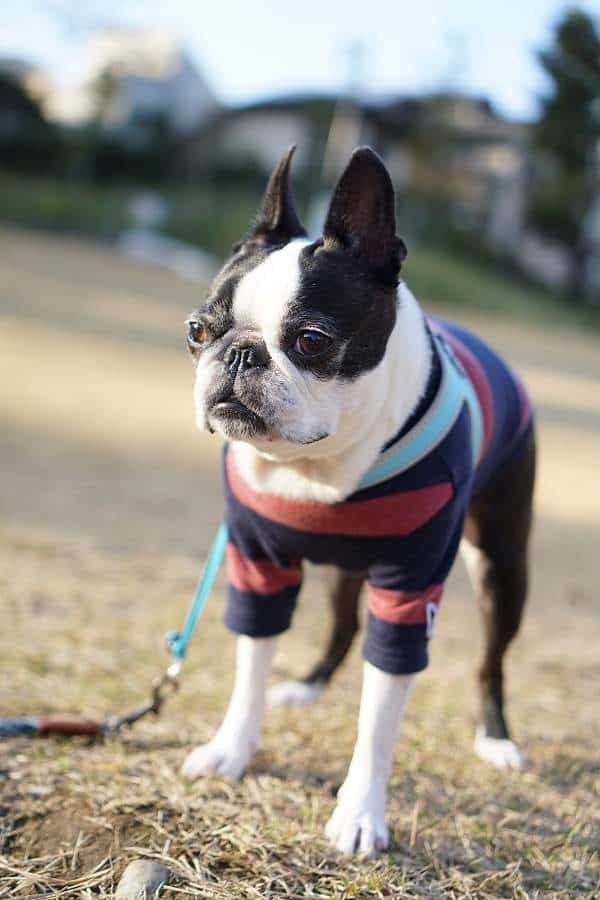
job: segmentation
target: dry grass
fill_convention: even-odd
[[[230,691],[233,642],[220,623],[223,584],[212,599],[184,672],[183,687],[158,720],[145,721],[121,739],[102,742],[16,739],[2,743],[0,765],[0,898],[109,898],[128,860],[143,855],[162,860],[175,875],[162,898],[566,898],[600,896],[599,720],[597,484],[600,432],[597,398],[600,366],[594,342],[572,335],[569,348],[560,336],[529,329],[515,335],[503,325],[487,322],[487,331],[525,365],[542,411],[543,464],[534,559],[535,578],[529,615],[511,656],[509,691],[513,728],[532,761],[524,773],[505,776],[486,767],[471,754],[474,701],[471,677],[479,634],[472,600],[460,569],[448,585],[429,670],[420,677],[398,752],[391,789],[392,850],[375,862],[341,859],[328,849],[321,834],[352,751],[360,678],[359,647],[323,699],[309,711],[274,710],[268,718],[264,744],[240,785],[216,780],[190,785],[177,772],[189,747],[213,734]],[[0,392],[2,423],[3,510],[0,531],[0,654],[6,666],[0,686],[0,710],[7,715],[73,711],[98,716],[135,706],[166,662],[161,635],[183,618],[219,508],[214,449],[190,434],[189,373],[173,345],[189,296],[173,302],[179,286],[89,250],[74,251],[38,238],[28,273],[29,246],[0,234],[0,277],[14,303],[0,359],[7,368]],[[279,673],[300,673],[312,662],[324,631],[317,573],[311,574],[292,632],[284,637],[277,663]],[[124,341],[134,319],[115,300],[96,309],[85,293],[90,285],[104,297],[119,295],[133,312],[170,303],[174,317],[158,317],[134,343]],[[38,369],[16,346],[29,338],[39,284],[50,286],[40,302],[35,328]],[[571,401],[560,372],[567,373],[576,393]],[[13,386],[21,384],[25,401],[18,403]]]
[[[193,742],[209,738],[217,724],[231,681],[232,642],[220,626],[221,593],[214,597],[193,650],[182,689],[160,720],[141,724],[121,741],[12,740],[4,763],[1,897],[108,897],[128,859],[145,854],[166,862],[177,876],[164,897],[593,897],[598,889],[598,731],[592,708],[598,655],[574,625],[569,635],[548,633],[542,648],[532,638],[546,624],[534,614],[514,655],[512,684],[528,688],[512,697],[510,710],[533,763],[524,774],[508,776],[493,772],[472,757],[471,641],[477,629],[456,589],[450,590],[431,668],[421,679],[400,746],[391,791],[392,852],[376,862],[340,860],[327,849],[321,834],[351,751],[358,693],[359,665],[356,653],[329,693],[311,712],[274,711],[270,716],[264,746],[239,786],[217,780],[189,786],[177,774],[182,758]],[[100,714],[134,705],[164,662],[159,640],[165,626],[178,624],[195,579],[196,561],[183,557],[138,557],[105,555],[83,544],[11,532],[3,534],[2,583],[9,626],[1,642],[10,686],[8,713],[69,710]],[[311,657],[320,630],[316,621],[318,581],[312,580],[294,632],[285,638],[280,668],[296,673]],[[591,613],[581,613],[579,624],[588,635],[596,624]],[[573,653],[560,653],[568,638]]]

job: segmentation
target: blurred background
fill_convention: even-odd
[[[556,427],[582,424],[582,433],[553,432],[548,441],[576,440],[579,455],[585,453],[599,407],[597,337],[600,320],[600,30],[595,3],[569,7],[558,0],[530,0],[526,17],[516,0],[496,9],[461,0],[446,12],[428,0],[406,14],[387,0],[374,0],[366,17],[363,5],[355,2],[288,6],[262,2],[196,8],[191,0],[75,3],[70,0],[4,0],[5,21],[0,37],[0,286],[3,314],[4,507],[6,519],[96,535],[114,546],[180,547],[201,552],[220,512],[216,441],[194,433],[190,397],[192,375],[182,343],[182,319],[202,299],[207,282],[232,244],[247,232],[269,173],[289,143],[297,143],[294,177],[298,201],[310,232],[318,233],[332,187],[355,146],[367,142],[385,158],[397,189],[399,230],[410,248],[403,275],[425,306],[467,320],[504,348],[516,364],[531,369],[530,385]],[[592,495],[548,480],[539,502],[593,510]],[[205,500],[201,524],[194,504],[199,493]]]
[[[417,241],[478,260],[547,288],[578,306],[597,303],[600,292],[600,38],[595,2],[570,8],[558,0],[532,0],[525,15],[516,0],[498,9],[481,9],[471,0],[461,0],[445,13],[431,0],[406,13],[387,0],[375,0],[366,18],[363,4],[334,2],[325,9],[313,0],[294,8],[272,2],[234,3],[197,10],[191,0],[75,4],[72,0],[7,0],[0,44],[0,216],[6,221],[111,240],[133,225],[146,226],[220,257],[247,228],[266,177],[286,145],[297,142],[296,185],[308,223],[316,230],[320,223],[322,191],[329,188],[355,145],[369,143],[385,158],[398,190],[400,229],[413,246]]]
[[[535,767],[511,785],[469,759],[474,701],[471,681],[479,630],[472,596],[460,564],[449,580],[429,670],[421,676],[402,744],[409,747],[394,785],[393,819],[403,854],[381,877],[425,879],[413,897],[438,897],[452,884],[457,896],[492,896],[597,896],[597,835],[589,824],[597,783],[598,609],[600,509],[600,31],[597,1],[570,7],[560,0],[399,4],[390,0],[196,3],[191,0],[3,0],[0,36],[0,614],[8,625],[0,633],[0,716],[67,710],[103,715],[137,703],[165,661],[161,635],[181,621],[222,511],[218,439],[194,430],[191,369],[184,343],[184,318],[199,303],[220,260],[251,223],[269,172],[289,143],[297,143],[293,183],[309,232],[318,233],[329,193],[355,145],[369,143],[384,157],[397,188],[398,229],[410,250],[402,274],[427,310],[458,319],[494,343],[520,371],[535,401],[541,440],[530,610],[511,659],[511,712]],[[360,647],[331,689],[333,701],[310,712],[273,714],[260,767],[220,813],[215,793],[186,793],[176,772],[186,750],[218,725],[231,679],[233,644],[221,623],[223,576],[192,648],[185,686],[161,722],[144,724],[120,747],[19,743],[0,768],[3,826],[0,849],[13,851],[10,897],[38,896],[27,873],[36,872],[63,897],[83,897],[81,882],[108,897],[129,845],[150,841],[145,823],[157,819],[152,853],[165,853],[165,831],[198,871],[237,873],[228,897],[256,897],[274,884],[269,866],[278,857],[287,896],[319,883],[322,862],[321,825],[354,740]],[[310,573],[292,632],[283,639],[278,671],[296,675],[307,669],[323,639],[323,605],[318,572]],[[251,812],[255,834],[271,823],[277,847],[289,840],[289,853],[234,856],[227,835],[246,835],[241,809]],[[357,863],[348,895],[343,867],[335,896],[392,896],[371,891],[370,870]],[[299,797],[288,811],[281,807],[281,777]],[[210,833],[213,863],[203,840]],[[300,845],[311,859],[298,863]]]

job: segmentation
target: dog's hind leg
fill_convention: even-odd
[[[486,489],[473,500],[469,509],[462,550],[477,596],[483,630],[483,654],[478,670],[478,681],[481,706],[475,741],[475,752],[483,759],[500,768],[522,768],[524,759],[516,744],[511,740],[504,713],[503,670],[504,656],[511,641],[518,631],[526,598],[528,578],[528,545],[532,516],[532,504],[535,470],[535,446],[533,436],[526,447],[502,471]]]
[[[365,577],[364,573],[349,572],[328,566],[323,573],[333,617],[331,633],[323,656],[311,669],[307,675],[300,679],[281,682],[273,686],[268,692],[268,702],[272,705],[306,705],[312,703],[321,695],[335,671],[347,655],[359,627],[358,606],[360,593]]]

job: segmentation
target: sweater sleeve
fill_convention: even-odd
[[[391,674],[410,674],[426,668],[428,661],[427,643],[432,634],[434,622],[443,592],[445,581],[456,556],[462,533],[467,502],[467,490],[465,485],[447,505],[399,547],[395,559],[375,564],[369,571],[367,585],[368,617],[363,656],[370,663]]]
[[[280,566],[267,559],[259,546],[248,540],[240,540],[240,535],[228,527],[229,541],[227,548],[228,586],[228,597],[225,615],[225,624],[235,633],[258,637],[274,636],[286,630],[290,625],[302,579],[302,571],[299,563],[291,563],[286,566]]]
[[[226,516],[228,539],[227,551],[228,593],[225,615],[225,623],[232,632],[256,637],[267,637],[276,635],[284,631],[290,626],[302,580],[301,561],[289,558],[287,553],[266,529],[264,521],[244,504],[233,492],[227,476],[226,457],[227,447],[223,458]]]

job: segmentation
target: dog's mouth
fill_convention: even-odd
[[[269,430],[264,420],[256,413],[235,397],[228,397],[213,404],[208,413],[209,426],[214,422],[227,437],[242,439],[252,437],[267,437]]]
[[[298,440],[298,443],[304,445],[309,445],[321,442],[330,436],[328,432],[323,432],[315,436],[304,439]]]

